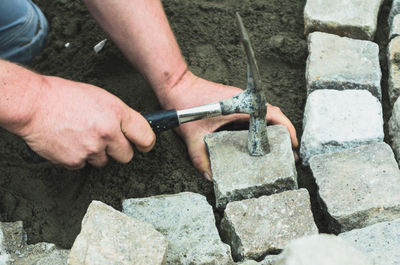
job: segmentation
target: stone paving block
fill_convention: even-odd
[[[396,15],[400,14],[400,0],[393,0],[390,12],[388,19],[389,28],[390,27],[394,24],[393,23],[394,19]]]
[[[297,188],[297,176],[290,138],[287,128],[281,125],[268,126],[268,135],[270,146],[270,153],[263,156],[251,156],[248,151],[247,146],[247,139],[248,131],[235,131],[231,132],[225,131],[214,133],[206,136],[205,141],[210,155],[211,167],[213,176],[214,190],[216,198],[216,206],[223,209],[227,203],[233,201],[273,194],[278,192]]]
[[[397,99],[393,107],[392,111],[392,115],[389,120],[388,126],[389,130],[389,134],[393,150],[396,156],[397,162],[400,166],[400,99]]]
[[[325,153],[329,153],[370,143],[383,141],[384,135],[383,129],[382,108],[380,102],[367,91],[361,90],[346,90],[342,91],[332,90],[316,90],[309,95],[306,104],[303,121],[303,132],[300,149],[300,154],[303,165],[308,165],[308,161],[312,156]]]
[[[391,40],[396,37],[400,35],[400,15],[396,15],[393,20],[392,25],[390,27],[389,40]]]
[[[315,31],[320,31],[353,38],[360,39],[373,40],[377,27],[377,20],[379,9],[384,0],[337,0],[333,1],[315,0],[307,0],[304,11],[305,34]]]
[[[345,150],[330,154],[326,154],[315,156],[310,159],[310,167],[318,188],[319,201],[321,206],[329,220],[329,227],[332,232],[337,233],[368,226],[380,222],[393,220],[400,217],[400,172],[391,149],[386,143],[376,143]]]
[[[27,237],[25,232],[23,229],[23,224],[21,220],[16,222],[10,222],[0,223],[0,248],[2,250],[0,254],[0,264],[28,265],[32,264],[49,265],[57,264],[58,265],[67,264],[67,261],[69,250],[61,249],[57,248],[54,244],[43,242],[32,245],[27,245]],[[1,238],[2,234],[4,238]]]
[[[369,257],[375,265],[400,265],[400,219],[397,220],[375,224],[361,229],[357,229],[343,233],[338,236],[349,242],[357,249]]]
[[[388,70],[389,74],[388,85],[388,89],[389,99],[392,106],[396,101],[400,94],[400,36],[391,40],[388,46],[387,54],[388,60]]]
[[[306,67],[306,75],[307,93],[309,94],[313,91],[319,89],[327,89],[346,90],[350,89],[365,90],[369,91],[381,101],[381,73],[379,61],[379,48],[377,44],[370,41],[358,40],[348,38],[320,32],[313,32],[308,37],[308,48],[309,54]]]
[[[130,216],[151,224],[168,239],[168,247],[167,264],[194,264],[199,265],[203,264],[216,265],[231,264],[233,263],[229,246],[221,241],[215,224],[215,220],[212,207],[208,203],[205,197],[195,193],[186,192],[178,194],[156,196],[145,198],[123,200],[123,212]]]
[[[165,264],[167,247],[167,241],[163,235],[155,230],[151,225],[135,219],[128,216],[99,201],[92,201],[84,217],[81,230],[72,247],[68,262],[69,265],[87,264],[149,264]]]
[[[292,241],[279,256],[274,265],[372,265],[368,257],[357,250],[349,243],[337,236],[325,234],[318,234],[305,237]]]
[[[263,257],[267,254],[275,253],[285,248],[289,241],[304,236],[318,233],[311,210],[309,195],[306,189],[298,189],[300,190],[286,191],[278,194],[228,203],[221,224],[221,230],[226,242],[230,242],[232,249],[233,256],[237,259],[258,259]]]

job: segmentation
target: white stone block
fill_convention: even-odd
[[[308,165],[308,161],[312,156],[325,153],[329,153],[370,143],[383,141],[384,136],[383,129],[382,109],[379,101],[367,91],[361,90],[346,90],[342,91],[332,90],[316,90],[309,95],[306,103],[303,122],[303,132],[300,149],[300,154],[303,165]]]
[[[273,265],[372,265],[369,259],[347,242],[339,237],[332,235],[322,234],[300,238],[291,242],[279,256],[278,260]]]
[[[400,265],[400,219],[397,220],[375,224],[361,229],[357,229],[340,234],[339,236],[352,244],[357,249],[369,257],[373,261],[374,265]]]
[[[394,104],[400,95],[400,36],[396,37],[391,40],[388,46],[387,54],[388,60],[388,71],[389,75],[388,84],[388,90],[389,98],[391,105],[395,105]]]
[[[89,206],[82,223],[82,228],[72,247],[68,261],[68,265],[93,264],[130,264],[165,264],[167,251],[167,241],[163,235],[155,230],[151,225],[135,219],[128,216],[99,201],[93,201]]]
[[[168,247],[167,264],[190,264],[203,265],[214,264],[223,265],[232,263],[230,247],[222,242],[220,238],[215,224],[215,220],[212,207],[208,203],[205,197],[199,194],[186,192],[178,194],[155,196],[146,198],[128,199],[123,201],[123,212],[130,216],[151,224],[167,238],[168,242]]]
[[[391,142],[391,145],[395,154],[397,162],[400,167],[400,99],[397,99],[393,107],[392,112],[392,116],[390,117],[388,125],[389,129],[389,134]]]
[[[400,171],[396,162],[390,146],[385,143],[375,143],[328,154],[318,155],[310,159],[310,167],[314,178],[318,187],[318,193],[320,205],[327,217],[330,230],[336,233],[347,231],[368,226],[379,222],[392,220],[400,218]]]
[[[381,73],[379,61],[379,48],[377,44],[369,41],[357,40],[320,32],[313,32],[308,37],[308,46],[309,54],[306,67],[306,75],[307,93],[309,94],[313,91],[319,89],[327,89],[346,90],[350,89],[363,90],[368,90],[381,101]]]
[[[337,0],[333,1],[321,0],[307,0],[304,11],[305,34],[315,31],[319,31],[326,32],[348,37],[369,40],[373,40],[377,27],[377,20],[379,9],[384,0]]]
[[[247,139],[248,131],[224,131],[211,134],[206,137],[205,140],[210,156],[216,202],[218,208],[224,208],[228,202],[267,195],[286,190],[297,189],[297,176],[290,138],[287,128],[281,125],[268,126],[268,136],[270,147],[270,153],[263,156],[251,156],[248,151],[247,146]]]
[[[393,19],[392,25],[390,27],[389,40],[394,39],[392,38],[396,37],[400,35],[400,15],[396,15]]]
[[[263,196],[256,199],[250,199],[228,203],[221,224],[222,234],[227,242],[231,245],[233,255],[238,259],[258,259],[263,257],[267,254],[276,253],[285,248],[289,241],[306,235],[317,234],[318,230],[315,224],[311,210],[309,195],[306,189],[287,191],[268,196]]]

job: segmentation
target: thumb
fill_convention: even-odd
[[[212,181],[212,175],[211,171],[209,158],[207,153],[205,144],[203,138],[204,137],[195,137],[190,140],[186,142],[187,148],[188,148],[188,152],[194,166],[207,180]]]
[[[141,152],[147,152],[151,150],[154,146],[156,137],[153,131],[147,121],[144,117],[134,110],[126,106],[121,122],[121,129],[124,134],[130,141],[134,143],[137,149]]]

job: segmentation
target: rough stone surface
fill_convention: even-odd
[[[287,191],[269,196],[265,196],[255,199],[250,199],[229,203],[226,208],[221,224],[222,234],[226,240],[231,245],[233,254],[236,259],[258,259],[270,253],[275,253],[283,249],[289,241],[303,236],[318,233],[312,214],[308,192],[304,189]]]
[[[320,32],[313,32],[308,37],[308,46],[309,54],[306,67],[306,73],[307,93],[309,94],[313,91],[319,89],[328,89],[345,90],[350,89],[365,90],[369,91],[381,101],[381,73],[379,61],[379,48],[377,44],[369,41],[357,40]]]
[[[400,94],[400,36],[391,40],[388,46],[387,54],[388,60],[388,68],[389,76],[388,85],[388,89],[389,99],[392,106],[396,101]]]
[[[396,265],[400,264],[400,219],[397,220],[375,224],[361,229],[354,230],[340,234],[339,236],[352,244],[356,249],[370,257],[375,265]]]
[[[368,226],[379,222],[392,220],[400,217],[400,172],[391,149],[386,143],[376,143],[329,154],[319,155],[311,158],[310,163],[311,170],[319,189],[318,193],[321,206],[328,216],[330,229],[336,233],[347,231]]]
[[[329,153],[370,143],[383,141],[384,136],[383,129],[382,108],[380,102],[367,91],[361,90],[346,90],[342,91],[332,90],[316,90],[309,95],[306,104],[303,121],[303,132],[300,149],[300,155],[304,165],[308,165],[308,161],[312,156],[325,153]]]
[[[54,244],[42,242],[32,245],[27,245],[27,237],[25,232],[23,229],[23,223],[19,220],[18,222],[8,223],[0,223],[0,237],[3,235],[2,239],[0,238],[0,264],[28,265],[32,264],[49,265],[57,264],[58,265],[67,264],[67,261],[69,250],[59,249]]]
[[[258,262],[254,260],[246,260],[241,262],[235,263],[238,265],[274,265],[277,260],[279,256],[280,255],[267,255],[262,261]]]
[[[389,129],[389,134],[391,142],[392,147],[396,156],[397,162],[400,166],[400,101],[398,98],[395,103],[392,112],[392,116],[390,117],[388,125]]]
[[[379,9],[383,1],[384,0],[337,0],[333,1],[315,0],[307,0],[304,11],[305,34],[315,31],[319,31],[331,33],[342,36],[361,39],[373,40],[377,27],[377,20]]]
[[[222,242],[219,236],[215,223],[212,207],[207,202],[205,197],[199,194],[186,192],[172,195],[164,195],[145,198],[123,200],[123,212],[130,216],[151,224],[168,239],[168,249],[167,264],[211,264],[220,265],[233,263],[230,251],[230,247]]]
[[[393,20],[392,25],[390,27],[389,40],[394,39],[392,38],[396,37],[400,35],[400,15],[396,15]]]
[[[273,194],[278,192],[297,188],[297,176],[294,159],[292,151],[290,137],[286,127],[279,125],[274,126],[268,126],[268,135],[271,152],[263,156],[251,156],[247,149],[247,131],[236,131],[232,132],[224,131],[208,135],[205,140],[210,155],[211,167],[213,176],[214,190],[216,198],[216,204],[218,208],[224,208],[227,203],[233,201]]]
[[[155,230],[151,225],[135,219],[128,216],[99,201],[92,201],[82,222],[82,228],[72,247],[70,255],[67,263],[71,265],[80,264],[165,264],[167,245],[165,237]]]
[[[369,259],[363,254],[357,250],[349,243],[337,236],[325,234],[321,234],[317,235],[313,235],[292,241],[279,256],[278,260],[273,265],[372,265]]]
[[[393,0],[392,5],[388,19],[389,26],[391,27],[393,24],[394,19],[396,15],[400,14],[400,0]]]

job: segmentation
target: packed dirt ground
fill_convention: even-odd
[[[89,166],[77,171],[71,171],[46,163],[31,163],[22,140],[1,130],[0,151],[0,213],[1,221],[23,220],[30,243],[42,241],[53,242],[64,248],[70,248],[79,231],[82,218],[91,200],[100,200],[120,210],[122,199],[188,191],[203,194],[214,205],[213,187],[192,166],[183,142],[172,130],[158,135],[156,147],[147,154],[136,153],[133,161],[126,165],[111,162],[105,168],[96,168]],[[209,80],[245,88],[246,80],[246,68],[245,55],[239,41],[239,33],[235,20],[235,11],[240,12],[253,44],[258,62],[268,102],[281,108],[294,124],[300,140],[302,129],[302,119],[306,93],[304,73],[307,54],[306,38],[303,33],[303,10],[306,0],[206,0],[200,1],[182,0],[178,1],[164,0],[163,5],[186,61],[193,72]],[[93,46],[107,36],[97,25],[80,0],[36,0],[37,5],[42,8],[50,24],[51,29],[45,50],[29,66],[40,73],[88,83],[99,86],[118,96],[131,107],[143,113],[161,109],[157,100],[148,84],[123,56],[110,40],[97,56],[93,51]],[[385,17],[390,7],[390,1],[386,1],[380,19],[380,27],[377,40],[384,44],[387,32]],[[309,173],[298,165],[299,183],[315,192]],[[316,210],[315,217],[320,229],[324,232],[324,221]],[[385,62],[382,58],[382,66],[386,77]],[[70,43],[69,49],[64,47],[66,42]],[[216,212],[217,221],[221,214]],[[386,55],[383,49],[381,55]]]

